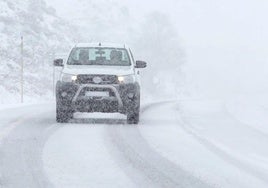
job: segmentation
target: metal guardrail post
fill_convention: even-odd
[[[23,36],[21,36],[21,103],[25,102],[24,101],[24,64],[23,60],[24,62],[23,55],[23,46],[24,48],[23,44],[24,46],[23,41],[24,43],[23,38]]]

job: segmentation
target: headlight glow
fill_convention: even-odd
[[[118,79],[119,83],[126,83],[124,84],[129,83],[134,83],[135,81],[135,76],[133,75],[125,75],[123,76],[118,76]]]
[[[120,83],[124,81],[124,77],[122,76],[118,76],[118,80]]]
[[[75,75],[66,74],[62,74],[61,79],[63,82],[75,82],[77,80],[77,76]]]
[[[75,75],[73,75],[71,79],[73,80],[71,81],[76,81],[77,80],[77,76]]]

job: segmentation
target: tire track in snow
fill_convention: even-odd
[[[180,116],[180,119],[178,119],[178,124],[182,127],[184,131],[190,135],[209,150],[221,158],[225,161],[231,164],[239,169],[241,169],[248,174],[254,177],[267,184],[268,182],[267,176],[265,175],[260,171],[252,165],[249,164],[242,161],[231,155],[222,149],[218,147],[215,144],[205,137],[197,133],[189,121],[184,116]]]
[[[236,123],[242,124],[253,131],[256,132],[256,133],[268,138],[268,133],[264,132],[263,132],[259,129],[254,127],[250,124],[243,122],[236,117],[229,111],[227,106],[225,104],[223,107],[224,112],[232,119],[236,121],[238,122]]]
[[[3,143],[0,147],[0,164],[1,168],[0,171],[2,175],[0,181],[0,185],[6,188],[10,187],[15,188],[26,187],[30,188],[41,187],[54,187],[49,181],[46,176],[43,169],[42,157],[42,153],[43,147],[46,141],[49,137],[58,127],[55,126],[54,121],[50,117],[52,113],[46,112],[42,113],[37,115],[27,117],[22,121],[17,122],[16,126],[3,141]]]
[[[165,187],[169,188],[178,187],[196,187],[200,188],[205,187],[209,187],[211,186],[203,182],[198,178],[193,176],[188,172],[184,170],[179,166],[173,163],[156,152],[150,146],[142,136],[138,129],[138,126],[128,125],[121,126],[109,126],[107,129],[107,147],[114,159],[118,164],[132,180],[136,183],[138,187]],[[143,112],[153,107],[169,103],[171,102],[160,102],[145,106],[141,111]]]
[[[2,144],[2,140],[4,140],[8,135],[16,126],[24,121],[25,120],[21,117],[19,118],[18,118],[15,120],[8,122],[5,127],[1,128],[0,135],[0,145]]]

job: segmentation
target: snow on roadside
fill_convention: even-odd
[[[17,103],[1,104],[0,107],[0,111],[4,111],[6,110],[13,109],[17,112],[23,111],[23,108],[28,107],[41,105],[48,104],[54,105],[54,103],[49,103],[45,101],[42,102],[42,101],[37,102],[35,101],[31,102],[21,103]]]
[[[0,146],[2,141],[14,128],[15,128],[19,121],[20,117],[18,114],[21,114],[21,112],[18,112],[21,107],[25,107],[27,105],[25,104],[16,104],[10,105],[10,104],[8,105],[1,105],[0,108],[1,113],[0,116]],[[10,108],[12,110],[13,108],[16,112],[14,113],[10,113]],[[11,123],[10,121],[13,119],[13,120]]]
[[[8,136],[11,131],[23,121],[24,121],[24,118],[35,113],[38,113],[38,111],[34,111],[31,109],[44,105],[54,105],[52,102],[51,104],[45,103],[26,103],[20,104],[16,103],[14,104],[7,104],[3,105],[3,103],[0,107],[0,144],[1,146],[1,142]]]

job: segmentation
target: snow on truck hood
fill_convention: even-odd
[[[94,74],[117,75],[125,75],[134,74],[134,72],[133,67],[129,66],[124,66],[126,67],[120,66],[102,66],[84,65],[78,65],[80,66],[75,65],[75,66],[74,66],[69,65],[65,66],[62,72],[66,74],[78,75],[81,74]]]

